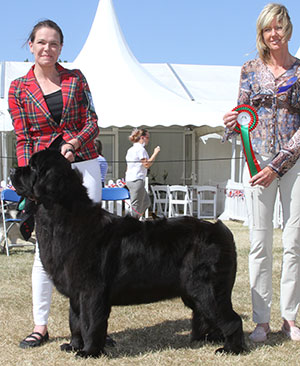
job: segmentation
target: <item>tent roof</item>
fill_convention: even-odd
[[[127,109],[126,113],[119,114],[119,102],[112,97],[108,88],[104,89],[108,91],[104,101],[95,99],[93,90],[93,97],[97,112],[99,116],[99,123],[100,127],[116,126],[120,127],[127,126],[145,125],[149,126],[160,125],[164,126],[177,125],[187,125],[202,126],[201,132],[205,126],[209,126],[209,130],[223,126],[222,119],[223,112],[229,110],[236,102],[236,97],[240,72],[240,67],[195,65],[169,64],[140,64],[149,74],[153,78],[164,87],[171,96],[175,95],[175,100],[168,111],[167,120],[163,121],[157,116],[155,121],[159,120],[160,123],[151,123],[146,121],[147,116],[143,117],[139,117],[139,121],[136,125],[132,123],[133,118],[132,116],[137,114],[135,107],[133,114],[131,110]],[[27,73],[32,64],[31,62],[18,62],[8,61],[1,64],[0,66],[3,70],[1,81],[0,116],[0,131],[7,131],[12,130],[12,125],[8,110],[7,96],[11,81]],[[194,120],[185,118],[176,121],[174,117],[174,111],[178,100],[185,100],[185,105],[194,105],[201,108],[201,103],[200,105],[195,102],[200,100],[208,106],[211,106],[208,113],[213,113],[216,105],[222,110],[222,114],[216,123],[209,123],[210,119],[204,119],[203,110],[197,108],[197,115],[194,117],[200,121],[196,123],[190,122]],[[113,103],[111,115],[115,118],[115,124],[109,123],[111,119],[109,114],[108,119],[104,119],[104,112],[109,113],[108,109],[103,110],[103,106],[108,105],[109,101],[106,99],[111,99]],[[61,63],[66,68],[74,68],[74,65],[70,63]],[[187,116],[193,112],[187,111]],[[156,109],[153,113],[159,113]],[[176,77],[173,71],[175,69]],[[160,104],[161,108],[165,107]]]
[[[127,125],[136,126],[144,125],[151,126],[161,125],[165,126],[176,125],[201,125],[218,126],[223,124],[222,119],[223,114],[229,109],[227,105],[225,109],[223,104],[217,100],[208,103],[209,98],[206,94],[205,87],[196,100],[192,101],[187,92],[178,87],[179,79],[174,80],[174,73],[168,66],[164,65],[160,68],[168,68],[172,75],[167,76],[177,88],[173,88],[169,82],[169,88],[163,84],[164,80],[160,81],[149,72],[149,65],[145,67],[139,63],[130,50],[125,40],[116,17],[112,2],[112,0],[100,0],[93,24],[86,42],[73,65],[81,69],[85,75],[90,86],[96,110],[99,117],[99,125],[103,127],[114,126],[123,126]],[[211,88],[216,79],[215,77],[208,83],[207,87]],[[182,72],[179,65],[177,71]],[[190,85],[191,89],[193,82],[191,79]],[[231,103],[229,108],[233,107]]]
[[[215,106],[224,113],[231,109],[235,105],[237,97],[240,74],[240,66],[199,65],[167,64],[142,64],[148,71],[165,85],[181,96],[205,104]]]

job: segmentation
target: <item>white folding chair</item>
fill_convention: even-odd
[[[168,186],[166,185],[151,185],[151,189],[153,194],[153,212],[157,214],[157,216],[167,216],[168,204]]]
[[[16,210],[20,197],[14,190],[10,189],[5,189],[1,191],[1,209],[2,213],[3,231],[3,235],[1,241],[4,243],[3,248],[3,252],[6,248],[6,255],[9,256],[9,249],[13,247],[35,246],[35,241],[29,241],[22,243],[15,243],[9,242],[9,234],[13,227],[21,221],[19,218],[13,217],[9,214],[10,208]]]
[[[188,186],[176,185],[170,185],[172,186],[168,186],[169,206],[169,211],[168,216],[171,217],[177,216],[186,215],[189,213],[192,217],[192,201],[190,198]]]
[[[212,219],[216,219],[217,215],[216,216],[217,202],[217,188],[213,186],[200,186],[198,187],[197,188],[197,217],[200,218]]]

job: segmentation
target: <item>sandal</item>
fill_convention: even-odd
[[[33,332],[25,338],[20,342],[19,347],[24,349],[28,348],[37,347],[41,346],[41,345],[49,340],[49,335],[47,331],[44,337],[41,333],[37,332]],[[28,338],[33,338],[30,340],[28,340]]]

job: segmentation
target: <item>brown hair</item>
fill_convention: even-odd
[[[42,28],[46,27],[51,28],[57,31],[60,37],[60,44],[63,45],[64,37],[61,29],[54,21],[47,19],[37,23],[33,28],[28,38],[27,39],[27,44],[29,41],[34,42],[37,31],[41,28]]]
[[[144,129],[134,129],[129,137],[129,140],[133,143],[135,143],[139,141],[142,136],[146,136],[148,132],[148,130]]]

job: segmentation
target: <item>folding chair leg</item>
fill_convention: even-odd
[[[5,229],[4,236],[4,244],[6,248],[6,253],[8,257],[9,255],[9,247],[7,233]]]

